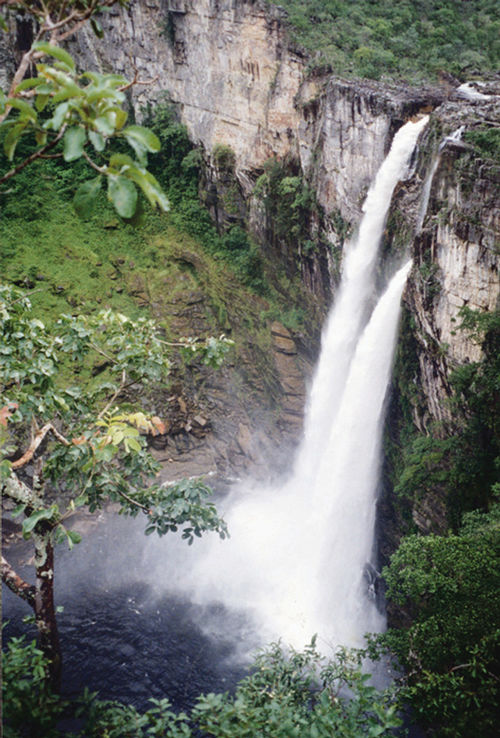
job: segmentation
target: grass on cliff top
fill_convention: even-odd
[[[377,79],[383,77],[417,82],[436,79],[441,71],[446,71],[462,79],[497,72],[500,59],[500,19],[497,0],[394,0],[390,2],[382,0],[280,0],[273,3],[287,9],[293,39],[311,53],[314,66],[329,65],[336,74]]]

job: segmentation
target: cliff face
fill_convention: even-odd
[[[413,90],[362,83],[351,84],[328,78],[306,76],[306,60],[286,42],[282,11],[257,0],[170,0],[166,2],[149,0],[133,2],[128,11],[115,9],[106,21],[105,44],[95,38],[89,28],[82,32],[72,50],[85,63],[131,76],[133,63],[141,80],[152,80],[150,85],[133,87],[133,102],[137,111],[148,102],[159,101],[165,92],[176,103],[193,140],[203,146],[209,162],[213,163],[212,153],[217,144],[229,145],[235,154],[237,179],[243,196],[248,202],[247,218],[262,235],[262,211],[248,199],[264,163],[271,157],[295,161],[314,188],[323,214],[319,239],[336,249],[341,243],[337,216],[350,225],[357,223],[365,193],[387,150],[394,128],[441,93],[417,93]]]
[[[114,71],[131,78],[136,68],[139,80],[150,84],[132,87],[132,102],[139,117],[142,106],[160,101],[165,94],[176,104],[193,140],[203,147],[207,166],[206,185],[211,208],[221,229],[240,221],[251,228],[266,254],[301,272],[304,283],[324,309],[334,289],[344,238],[359,222],[363,198],[388,149],[395,130],[414,113],[434,111],[415,156],[413,176],[397,190],[387,228],[389,250],[412,250],[415,263],[404,300],[413,318],[416,344],[416,368],[412,381],[420,387],[422,399],[413,407],[414,421],[422,431],[433,421],[448,421],[449,372],[458,364],[479,359],[481,349],[459,326],[458,310],[464,305],[482,310],[495,310],[499,297],[498,258],[499,209],[497,200],[498,166],[479,158],[471,148],[451,141],[438,153],[439,143],[459,126],[498,125],[500,97],[470,101],[461,100],[451,87],[419,89],[373,82],[343,81],[324,74],[307,74],[307,59],[287,42],[284,12],[260,0],[132,0],[127,10],[115,8],[104,18],[105,41],[99,41],[87,27],[72,44],[72,51],[84,65]],[[288,238],[278,231],[273,210],[254,190],[268,159],[283,161],[285,174],[299,175],[314,194],[314,206],[302,214],[305,225],[300,238]],[[217,164],[217,145],[229,146],[234,153],[234,167],[230,176]],[[223,211],[228,189],[237,190],[235,215]]]
[[[414,318],[418,350],[419,371],[415,379],[423,391],[426,401],[422,412],[415,411],[415,421],[422,430],[432,421],[450,421],[450,410],[446,400],[450,393],[449,374],[457,365],[481,360],[480,344],[461,325],[460,309],[465,306],[473,310],[493,312],[498,306],[500,290],[498,237],[500,232],[500,211],[498,199],[499,166],[494,162],[480,157],[471,146],[459,140],[446,140],[446,135],[470,124],[499,118],[499,104],[494,100],[488,103],[474,104],[445,103],[436,109],[421,145],[421,156],[415,183],[402,193],[395,209],[410,232],[415,233],[411,241],[414,258],[414,269],[405,300]]]
[[[311,259],[305,273],[332,267],[332,256],[343,240],[339,219],[344,227],[357,224],[364,195],[387,151],[394,130],[413,113],[434,108],[433,122],[421,145],[420,162],[407,196],[400,198],[407,242],[412,240],[417,263],[407,301],[418,322],[421,345],[420,372],[431,418],[442,419],[449,367],[456,363],[478,359],[478,346],[457,329],[457,312],[462,305],[492,310],[498,300],[498,254],[494,245],[499,226],[495,194],[497,171],[491,164],[475,162],[471,153],[455,145],[444,147],[431,180],[428,175],[437,155],[437,141],[460,124],[499,116],[495,101],[440,104],[451,91],[445,88],[421,90],[369,82],[345,82],[323,76],[306,76],[306,60],[286,42],[283,12],[258,0],[147,0],[132,2],[128,11],[115,9],[107,21],[105,45],[96,39],[88,28],[78,39],[76,53],[88,63],[131,75],[131,61],[142,80],[152,80],[151,85],[134,87],[134,107],[159,100],[165,91],[176,102],[193,140],[203,146],[209,163],[214,164],[212,153],[217,144],[229,145],[235,154],[235,174],[246,209],[243,216],[263,240],[271,227],[260,202],[250,196],[265,161],[271,157],[293,160],[315,192],[322,217],[312,219],[310,230],[324,251]],[[427,210],[422,214],[422,185],[429,178]],[[312,289],[319,289],[319,279],[308,279]],[[212,182],[217,190],[218,178],[212,167]],[[468,156],[467,167],[460,164]]]

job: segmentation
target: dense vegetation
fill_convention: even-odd
[[[500,54],[500,21],[498,15],[498,3],[494,0],[418,0],[414,2],[399,0],[389,3],[382,0],[354,0],[350,3],[339,0],[281,0],[279,4],[288,11],[293,38],[312,54],[312,66],[329,65],[335,74],[375,78],[401,78],[411,81],[435,79],[442,70],[462,78],[477,75],[486,75],[497,70]]]
[[[417,723],[432,729],[432,735],[454,738],[469,738],[494,736],[497,723],[496,714],[500,665],[500,505],[496,502],[488,513],[478,512],[466,514],[458,534],[420,536],[415,534],[404,539],[383,573],[388,588],[387,595],[405,615],[398,628],[394,627],[377,640],[398,658],[406,674],[399,697],[402,703],[406,701],[412,706]]]
[[[334,659],[326,660],[317,653],[314,641],[301,652],[288,652],[278,644],[274,644],[257,656],[248,677],[240,681],[234,693],[201,695],[189,714],[173,712],[168,699],[151,700],[151,708],[141,715],[132,705],[99,701],[96,695],[85,693],[79,700],[72,703],[61,699],[51,691],[43,677],[46,662],[34,643],[26,643],[21,639],[13,639],[4,658],[5,670],[4,697],[6,724],[5,738],[17,738],[21,736],[51,738],[69,734],[58,729],[58,719],[76,715],[82,728],[72,738],[145,738],[149,736],[164,736],[170,738],[193,738],[197,736],[213,736],[217,738],[330,738],[390,737],[400,722],[390,691],[379,692],[367,684],[367,677],[360,671],[360,655],[340,651]]]

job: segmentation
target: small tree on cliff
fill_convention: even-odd
[[[122,512],[130,516],[146,515],[146,534],[156,532],[160,535],[180,529],[187,542],[207,531],[215,531],[224,539],[227,528],[208,499],[211,492],[201,481],[186,481],[165,488],[150,482],[159,468],[147,450],[146,435],[165,431],[161,420],[129,407],[124,411],[115,404],[130,391],[165,380],[171,366],[154,322],[145,318],[134,321],[108,310],[89,317],[62,315],[52,331],[31,315],[31,302],[19,289],[2,285],[0,292],[1,369],[0,374],[0,442],[3,459],[0,463],[0,482],[3,494],[15,503],[14,516],[23,515],[22,535],[33,542],[36,583],[32,586],[19,576],[2,556],[2,580],[33,608],[42,648],[50,661],[52,683],[58,683],[61,661],[53,596],[54,574],[54,544],[67,540],[70,548],[81,539],[65,526],[65,520],[78,506],[87,505],[92,512],[110,501],[119,503]],[[201,353],[201,360],[208,364],[218,365],[230,342],[211,338],[203,342],[189,342],[188,347]],[[95,365],[104,361],[108,377],[76,386],[66,386],[61,380],[62,370],[83,370],[91,376]]]

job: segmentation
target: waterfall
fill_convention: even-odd
[[[430,168],[423,185],[418,215],[417,219],[416,232],[419,233],[422,231],[423,225],[427,212],[433,180],[441,159],[441,153],[448,143],[460,142],[465,126],[460,126],[459,128],[443,138],[439,145],[437,154],[435,155]]]
[[[251,614],[263,639],[278,637],[300,649],[317,632],[320,644],[362,646],[364,633],[384,628],[384,618],[370,595],[366,572],[373,559],[375,513],[384,401],[390,374],[399,316],[399,304],[411,263],[399,268],[378,300],[375,287],[378,248],[394,187],[405,174],[412,151],[428,118],[415,122],[409,122],[399,130],[367,196],[358,235],[347,248],[340,290],[323,335],[321,354],[306,413],[304,438],[289,480],[278,488],[239,484],[230,495],[225,513],[232,539],[223,542],[207,537],[192,549],[187,565],[185,550],[171,561],[168,573],[162,573],[168,587],[182,591],[199,604],[222,603],[227,609]]]

